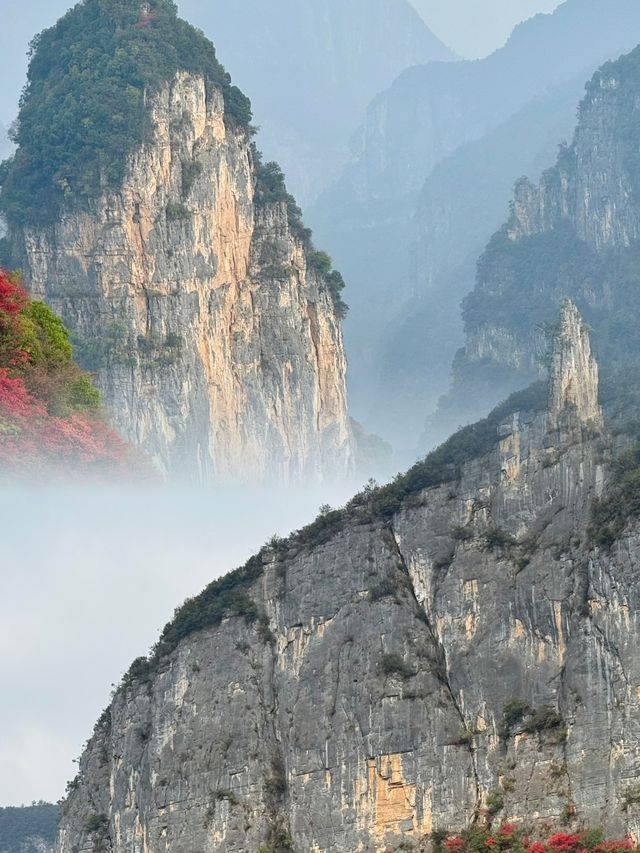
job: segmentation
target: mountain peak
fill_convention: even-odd
[[[555,427],[570,420],[577,420],[582,424],[602,425],[602,415],[598,401],[599,373],[597,363],[592,355],[589,334],[576,305],[571,299],[566,299],[562,302],[553,342],[550,385],[549,413],[551,422]]]

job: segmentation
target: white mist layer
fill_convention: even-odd
[[[241,565],[275,533],[282,536],[314,519],[321,503],[342,504],[354,491],[350,488],[317,491],[227,490],[221,492],[125,487],[4,487],[0,487],[0,732],[0,804],[17,805],[41,798],[54,801],[63,796],[66,782],[76,775],[75,760],[102,709],[109,703],[110,692],[135,657],[147,652],[176,608],[185,598],[198,593],[212,580]]]

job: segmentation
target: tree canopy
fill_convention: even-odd
[[[15,156],[0,166],[0,207],[12,223],[39,224],[54,220],[64,200],[80,203],[97,196],[104,187],[118,185],[124,175],[129,154],[150,134],[149,97],[181,70],[204,76],[208,85],[223,92],[227,121],[247,128],[251,119],[251,103],[235,86],[217,58],[213,44],[199,31],[178,17],[175,4],[169,0],[84,0],[32,41],[28,77],[13,135],[18,147]]]

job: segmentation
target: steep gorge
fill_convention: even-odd
[[[485,422],[465,431],[391,487],[358,495],[344,511],[328,513],[286,541],[271,543],[242,570],[215,583],[176,612],[149,660],[137,660],[97,725],[63,810],[58,853],[100,845],[115,852],[293,850],[341,852],[422,849],[433,830],[459,829],[490,817],[534,824],[603,825],[608,832],[640,831],[636,791],[640,681],[637,657],[639,594],[635,565],[640,544],[636,523],[625,523],[612,543],[595,546],[590,528],[593,499],[610,493],[615,458],[629,442],[603,428],[598,401],[598,375],[576,307],[568,301],[563,307],[553,355],[547,412],[539,388],[512,400]]]
[[[447,388],[451,356],[463,341],[458,319],[460,300],[473,288],[475,262],[501,220],[514,183],[522,174],[538,175],[552,160],[557,146],[575,127],[575,108],[584,83],[601,63],[633,48],[640,39],[640,8],[634,0],[565,0],[552,15],[540,15],[518,26],[505,46],[481,61],[421,64],[408,69],[370,104],[361,131],[355,139],[352,159],[339,178],[310,210],[310,222],[350,283],[351,313],[346,324],[352,403],[355,415],[373,430],[413,451],[423,419]]]
[[[603,368],[611,379],[624,382],[624,376],[635,370],[638,354],[636,329],[639,313],[637,276],[640,229],[639,174],[637,151],[640,48],[616,61],[604,65],[588,84],[586,95],[580,106],[578,126],[571,144],[561,149],[556,165],[545,172],[538,185],[522,178],[516,187],[509,220],[493,237],[479,261],[475,290],[464,301],[466,344],[455,360],[453,387],[440,412],[446,422],[476,417],[511,391],[524,386],[543,373],[548,334],[558,300],[568,295],[575,300],[594,331],[594,343]]]

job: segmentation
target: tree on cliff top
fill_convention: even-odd
[[[128,155],[143,142],[149,130],[148,97],[181,70],[201,75],[224,94],[227,120],[247,129],[251,118],[251,102],[235,87],[217,58],[214,47],[202,33],[178,17],[175,4],[169,0],[152,0],[148,4],[135,0],[84,0],[32,41],[27,83],[12,137],[19,147],[14,157],[0,166],[0,207],[11,223],[39,224],[54,220],[64,200],[80,203],[98,195],[107,186],[117,186],[125,174]]]

